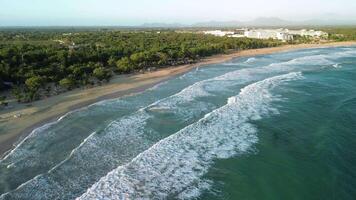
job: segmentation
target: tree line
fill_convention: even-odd
[[[6,31],[0,32],[0,90],[12,90],[12,94],[21,102],[28,102],[78,87],[94,85],[107,81],[115,74],[120,74],[138,72],[166,66],[172,66],[196,62],[201,58],[217,54],[225,53],[231,50],[240,50],[279,46],[281,42],[274,40],[263,40],[243,38],[218,37],[196,33],[179,33],[172,31],[113,31],[107,30],[105,31],[85,31],[75,32],[49,31],[45,32],[35,31]]]
[[[329,36],[329,39],[333,41],[356,41],[356,27],[352,26],[348,26],[342,27],[335,27],[323,28],[323,32],[324,31],[328,32]]]

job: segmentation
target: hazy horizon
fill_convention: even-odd
[[[110,26],[137,26],[147,23],[169,23],[192,24],[201,22],[216,21],[247,21],[262,17],[274,17],[294,21],[312,20],[345,21],[352,21],[356,16],[356,1],[348,0],[333,1],[329,0],[314,0],[310,1],[304,0],[290,2],[279,0],[271,0],[267,2],[262,0],[243,1],[223,0],[218,1],[208,0],[198,0],[194,1],[184,0],[177,0],[167,1],[161,0],[143,1],[133,0],[129,2],[125,1],[104,0],[100,1],[92,0],[78,0],[74,1],[66,0],[51,2],[43,0],[25,0],[20,2],[7,0],[1,0],[0,17],[0,26]]]

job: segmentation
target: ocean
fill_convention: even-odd
[[[56,121],[37,128],[0,161],[0,199],[22,199],[26,200],[55,199],[200,199],[208,200],[219,199],[311,199],[324,199],[351,200],[356,198],[356,47],[337,47],[298,50],[234,59],[228,62],[199,67],[189,72],[161,83],[139,94],[100,102],[66,114]]]

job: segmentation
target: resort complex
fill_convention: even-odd
[[[275,39],[285,41],[292,41],[296,36],[314,38],[319,38],[319,39],[328,37],[328,33],[321,31],[309,30],[305,29],[299,30],[291,30],[282,28],[278,29],[254,29],[245,28],[241,29],[236,29],[232,31],[231,30],[227,31],[218,30],[208,31],[204,31],[204,34],[209,34],[222,37],[224,36],[231,37],[242,37],[260,39]]]

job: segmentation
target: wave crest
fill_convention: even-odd
[[[197,197],[203,189],[209,188],[209,182],[202,180],[202,176],[206,174],[214,159],[219,158],[227,158],[240,153],[247,152],[258,139],[256,135],[257,130],[249,121],[270,113],[271,109],[270,103],[277,99],[268,91],[286,81],[296,80],[302,77],[301,73],[289,73],[289,74],[277,76],[260,81],[247,86],[236,96],[228,100],[228,104],[220,108],[213,111],[208,115],[197,122],[160,141],[147,150],[143,152],[126,165],[120,166],[103,177],[78,199],[123,199],[127,197],[134,199],[162,199],[173,196],[181,199]]]

